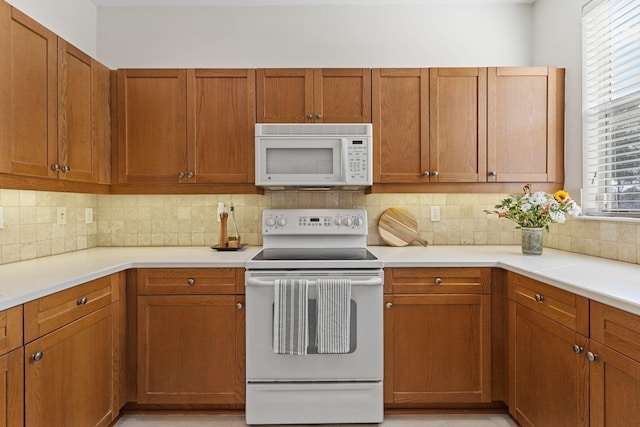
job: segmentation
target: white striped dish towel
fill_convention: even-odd
[[[320,279],[316,280],[317,300],[317,353],[333,354],[348,353],[350,348],[350,339],[351,279]]]
[[[273,337],[273,353],[282,354],[307,355],[308,339],[308,281],[305,279],[275,279],[274,298]]]

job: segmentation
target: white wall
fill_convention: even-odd
[[[97,54],[97,7],[88,0],[6,0],[13,6],[49,29],[86,53],[95,58]]]
[[[145,67],[378,67],[529,65],[531,60],[531,4],[443,5],[421,6],[348,6],[181,8],[101,8],[98,15],[98,59],[112,68]]]
[[[533,7],[533,63],[537,65],[555,65],[566,68],[565,85],[565,99],[566,103],[565,120],[565,188],[569,189],[571,194],[575,197],[582,186],[582,150],[581,71],[581,8],[585,0],[536,0]]]

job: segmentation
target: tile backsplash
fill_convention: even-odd
[[[377,222],[381,213],[390,206],[407,207],[417,218],[421,236],[433,245],[501,245],[520,244],[520,234],[511,222],[486,215],[483,210],[491,208],[505,195],[497,194],[368,194],[356,192],[267,192],[263,195],[100,195],[0,189],[0,206],[3,210],[4,226],[0,231],[0,264],[23,260],[98,246],[210,246],[218,243],[220,225],[216,220],[217,203],[234,204],[238,226],[243,241],[252,245],[261,245],[260,220],[264,208],[342,208],[363,207],[367,209],[369,221],[368,245],[384,244],[378,233]],[[570,219],[566,224],[553,224],[549,233],[545,235],[545,246],[634,263],[640,263],[640,222],[624,222]],[[67,225],[57,225],[56,211],[58,207],[67,207]],[[432,205],[441,208],[441,220],[433,223],[430,218]],[[93,210],[93,222],[88,225],[84,219],[87,207]]]

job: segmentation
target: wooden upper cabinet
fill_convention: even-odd
[[[430,118],[429,122],[430,136],[430,182],[487,182],[486,166],[486,120],[487,108],[486,104],[487,74],[486,68],[433,68],[429,70],[430,76]]]
[[[175,183],[187,181],[186,137],[186,71],[173,69],[141,70],[128,70],[118,70],[118,182],[123,183]]]
[[[257,69],[257,122],[264,123],[367,123],[371,121],[371,69]]]
[[[111,155],[112,151],[111,142],[111,79],[112,71],[107,67],[92,59],[92,121],[93,125],[92,134],[95,149],[94,156],[98,158],[98,168],[97,175],[95,175],[95,182],[111,184]]]
[[[429,170],[429,103],[429,84],[428,69],[373,69],[372,74],[372,118],[374,139],[373,180],[377,183],[406,182],[428,182],[428,176],[423,173]]]
[[[189,172],[193,173],[193,177],[188,177],[188,182],[207,183],[254,183],[255,105],[255,70],[236,69],[232,70],[195,70],[189,69],[187,73],[188,88],[187,93],[187,131]]]
[[[563,182],[564,101],[564,69],[541,67],[488,68],[488,123],[487,130],[488,140],[487,165],[489,173],[489,182]]]
[[[59,177],[65,179],[90,182],[95,180],[98,168],[98,160],[96,142],[93,137],[92,92],[92,58],[60,38],[58,44],[58,161],[57,165],[60,169]]]
[[[51,168],[57,161],[57,125],[56,121],[57,107],[57,39],[56,35],[5,2],[0,2],[0,82],[0,172],[43,177],[56,177],[58,173]]]

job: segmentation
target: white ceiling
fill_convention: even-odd
[[[232,6],[240,7],[255,6],[308,6],[331,5],[417,5],[448,4],[467,4],[471,5],[482,4],[531,4],[536,0],[90,0],[99,7],[183,7],[206,6],[223,6],[227,7]]]

